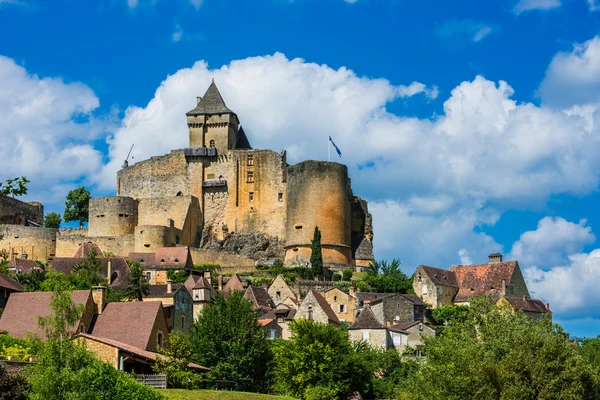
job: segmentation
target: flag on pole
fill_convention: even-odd
[[[341,158],[342,154],[340,150],[334,142],[331,137],[332,136],[329,136],[329,140],[335,149],[340,158]]]

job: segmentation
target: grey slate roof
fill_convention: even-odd
[[[185,114],[187,115],[202,115],[234,113],[229,109],[228,109],[216,85],[213,80],[211,84],[204,95],[199,101],[196,107]]]
[[[242,126],[240,124],[240,127],[238,131],[237,143],[236,144],[236,149],[252,149],[252,147],[250,144],[248,139]]]
[[[386,329],[377,319],[371,310],[370,306],[366,306],[364,310],[360,313],[352,325],[348,329],[352,330],[367,329]]]

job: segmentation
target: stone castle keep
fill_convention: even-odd
[[[89,241],[96,243],[102,251],[125,256],[130,252],[153,252],[159,247],[189,246],[195,263],[215,262],[244,265],[281,258],[287,266],[306,265],[310,259],[310,245],[316,225],[321,230],[324,264],[335,269],[362,267],[373,261],[371,217],[365,200],[353,195],[347,167],[334,162],[306,161],[293,165],[287,165],[285,151],[257,150],[252,148],[236,114],[226,106],[214,82],[202,98],[198,96],[196,106],[186,114],[189,131],[189,148],[178,150],[124,167],[117,173],[117,196],[90,199],[88,231],[60,231],[32,226],[0,225],[0,249],[10,249],[11,256],[31,251],[30,258],[44,260],[64,256],[71,257],[81,243]],[[0,209],[0,217],[6,213]]]

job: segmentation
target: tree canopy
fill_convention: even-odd
[[[14,197],[18,197],[27,194],[28,190],[26,185],[31,182],[24,176],[19,177],[12,179],[8,179],[4,184],[0,182],[0,195],[10,196]]]
[[[83,227],[84,223],[89,221],[89,205],[90,193],[84,186],[76,189],[71,190],[67,195],[65,204],[64,219],[65,222],[77,221],[80,223],[80,227]]]
[[[368,291],[386,293],[413,293],[412,281],[407,275],[402,272],[400,260],[394,259],[389,263],[385,260],[379,261],[375,260],[370,263],[366,270],[367,274],[360,280],[356,284],[361,291]]]
[[[130,300],[137,299],[138,301],[142,301],[143,297],[148,295],[149,291],[149,284],[147,281],[140,263],[136,261],[128,260],[128,262],[130,269],[130,275],[126,289],[126,297]]]
[[[44,227],[49,228],[60,228],[62,221],[61,215],[55,212],[51,212],[47,214],[46,214],[44,218]]]

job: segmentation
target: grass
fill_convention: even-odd
[[[170,389],[159,390],[159,392],[171,400],[249,400],[294,400],[294,398],[282,396],[274,396],[255,393],[238,392],[230,391],[200,390]]]

